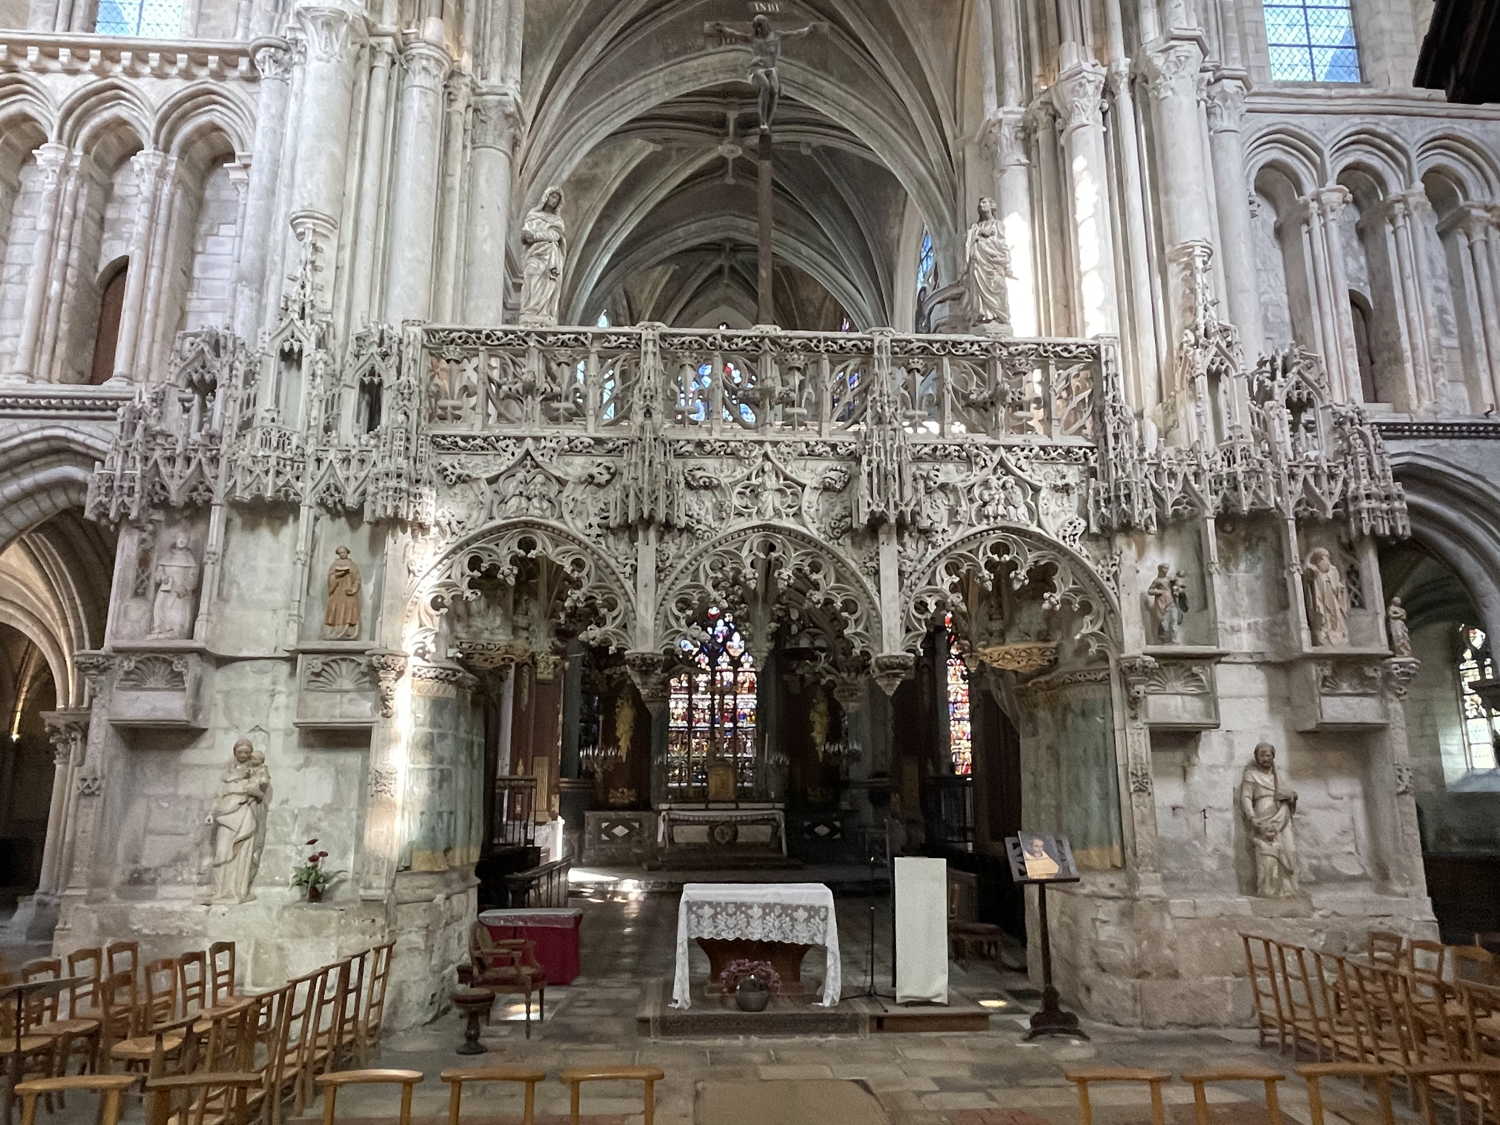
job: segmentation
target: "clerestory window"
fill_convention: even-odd
[[[186,8],[184,0],[99,0],[95,28],[96,34],[154,39],[175,39],[185,34]]]
[[[1464,624],[1458,631],[1457,685],[1461,708],[1465,763],[1468,772],[1496,769],[1497,763],[1495,742],[1500,716],[1488,706],[1473,686],[1475,682],[1493,678],[1494,667],[1485,632]]]
[[[1263,7],[1271,76],[1274,81],[1356,83],[1362,81],[1351,0],[1304,0],[1300,2],[1265,2]]]

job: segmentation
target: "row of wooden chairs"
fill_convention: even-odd
[[[1500,934],[1475,933],[1472,945],[1453,946],[1430,940],[1408,938],[1389,931],[1373,930],[1368,933],[1366,954],[1372,964],[1456,982],[1464,981],[1500,986],[1500,958],[1485,945],[1493,944]]]
[[[1323,1085],[1324,1080],[1341,1079],[1374,1085],[1380,1125],[1395,1125],[1391,1093],[1393,1081],[1400,1081],[1416,1092],[1428,1125],[1439,1125],[1436,1095],[1441,1086],[1465,1085],[1481,1092],[1477,1125],[1483,1125],[1487,1112],[1492,1123],[1500,1120],[1500,1062],[1430,1063],[1401,1068],[1362,1063],[1327,1062],[1294,1067],[1306,1085],[1310,1125],[1324,1125],[1328,1090]],[[1284,1072],[1257,1066],[1238,1066],[1186,1072],[1180,1078],[1193,1089],[1195,1125],[1213,1125],[1206,1086],[1238,1082],[1261,1083],[1268,1125],[1283,1125],[1278,1085],[1288,1077]],[[1173,1079],[1170,1071],[1132,1068],[1097,1067],[1067,1070],[1063,1076],[1077,1087],[1081,1125],[1092,1125],[1094,1115],[1089,1088],[1100,1083],[1136,1083],[1148,1086],[1152,1125],[1165,1125],[1165,1086]],[[1364,1114],[1339,1112],[1339,1118],[1364,1119]]]
[[[269,992],[246,997],[235,992],[233,943],[218,943],[207,952],[154,961],[139,970],[139,951],[109,947],[97,965],[104,978],[89,982],[87,956],[99,951],[77,951],[68,961],[78,982],[66,990],[68,1019],[60,1020],[57,1006],[28,1009],[23,1076],[64,1077],[68,1061],[75,1055],[69,1035],[93,1036],[80,1070],[103,1073],[113,1064],[151,1079],[186,1079],[196,1074],[254,1074],[255,1087],[231,1084],[202,1091],[186,1081],[182,1088],[198,1099],[175,1112],[179,1115],[220,1118],[232,1093],[246,1113],[272,1124],[281,1120],[283,1101],[291,1099],[300,1113],[311,1098],[313,1078],[343,1065],[367,1063],[377,1046],[384,1014],[395,942],[388,942],[322,967]],[[59,971],[55,958],[31,963],[37,974]]]
[[[1316,1059],[1393,1068],[1403,1073],[1414,1067],[1500,1063],[1500,988],[1469,981],[1448,979],[1376,963],[1369,959],[1320,952],[1258,936],[1242,935],[1251,986],[1255,1021],[1262,1047],[1274,1042],[1281,1052],[1309,1051]],[[1460,1102],[1480,1103],[1484,1094],[1473,1084],[1439,1075],[1430,1083]]]
[[[229,1125],[254,1119],[256,1108],[264,1095],[264,1082],[253,1070],[208,1070],[200,1073],[146,1078],[144,1085],[147,1101],[146,1125]],[[17,1085],[16,1093],[22,1100],[22,1125],[35,1125],[38,1100],[65,1092],[96,1092],[101,1098],[99,1125],[119,1125],[123,1096],[141,1077],[134,1075],[84,1075],[38,1079]],[[449,1125],[459,1125],[463,1089],[466,1084],[520,1084],[523,1088],[523,1125],[535,1125],[535,1087],[547,1077],[542,1068],[503,1066],[444,1070],[439,1078],[449,1085]],[[317,1076],[315,1083],[325,1091],[323,1123],[333,1125],[336,1118],[339,1089],[355,1085],[387,1085],[401,1088],[397,1125],[411,1125],[413,1091],[426,1077],[420,1071],[396,1069],[371,1069],[331,1072]],[[643,1125],[654,1125],[655,1083],[666,1077],[660,1068],[646,1066],[563,1069],[557,1077],[570,1089],[570,1122],[580,1123],[582,1084],[593,1081],[640,1081],[643,1085]],[[210,1048],[205,1060],[211,1066],[234,1062],[233,1054],[216,1054]]]

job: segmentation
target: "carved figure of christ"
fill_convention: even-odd
[[[785,40],[806,37],[826,25],[815,23],[790,31],[775,31],[766,15],[756,15],[748,32],[718,21],[705,24],[705,34],[749,45],[751,62],[748,79],[757,92],[759,120],[757,203],[758,238],[757,301],[757,321],[768,325],[774,322],[772,233],[773,221],[773,123],[780,96],[779,64]]]

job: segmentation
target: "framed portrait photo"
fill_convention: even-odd
[[[1006,837],[1006,845],[1014,882],[1021,883],[1073,882],[1080,879],[1069,842],[1065,836],[1048,833],[1022,831],[1018,836]]]

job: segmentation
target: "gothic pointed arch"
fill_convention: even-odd
[[[974,582],[987,593],[1007,582],[1013,591],[1035,588],[1046,611],[1070,610],[1074,616],[1072,636],[1091,652],[1120,652],[1122,641],[1118,598],[1112,583],[1089,559],[1060,541],[1019,525],[997,524],[968,531],[931,550],[904,578],[901,602],[902,647],[908,652],[918,652],[927,633],[945,610],[963,604],[965,583]]]
[[[543,520],[515,518],[485,526],[448,547],[440,557],[422,568],[413,584],[404,647],[428,658],[441,657],[438,638],[444,616],[452,620],[458,607],[471,607],[483,600],[487,585],[515,589],[526,579],[526,564],[549,563],[552,567],[543,577],[530,576],[536,588],[527,591],[537,603],[528,609],[521,623],[532,629],[526,637],[516,632],[517,615],[506,613],[502,621],[472,621],[471,637],[491,636],[485,644],[535,646],[545,628],[568,628],[586,642],[617,651],[629,648],[635,632],[635,601],[625,576],[588,541],[564,527]]]

